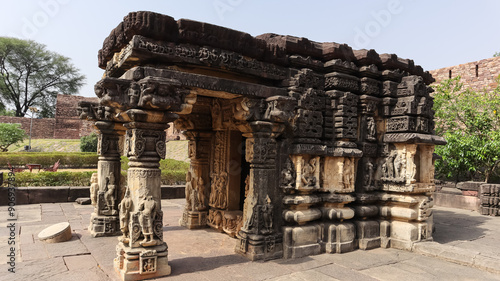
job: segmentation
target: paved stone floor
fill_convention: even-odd
[[[172,275],[157,280],[270,280],[275,281],[320,280],[500,280],[500,217],[486,217],[470,211],[437,207],[434,211],[436,228],[435,242],[418,243],[413,252],[402,251],[394,249],[378,249],[340,254],[325,254],[292,260],[276,260],[264,262],[251,262],[240,256],[235,254],[233,250],[236,240],[210,229],[188,230],[178,226],[178,220],[181,216],[184,199],[162,200],[162,207],[164,211],[164,236],[169,248],[169,262],[172,267]],[[10,233],[8,227],[0,227],[0,280],[119,280],[113,269],[112,263],[115,253],[116,237],[92,238],[86,230],[92,210],[91,206],[82,206],[75,203],[58,203],[54,204],[18,205],[18,219],[16,223],[16,273],[8,273],[8,256],[10,248],[8,241]],[[37,233],[47,226],[67,220],[71,225],[73,232],[73,238],[67,242],[56,244],[46,244],[37,240]],[[7,226],[7,207],[0,207],[0,222],[2,226]]]

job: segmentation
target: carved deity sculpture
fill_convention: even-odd
[[[401,155],[397,155],[394,160],[394,175],[396,179],[399,179],[404,177],[403,160]]]
[[[367,140],[375,140],[376,138],[376,127],[375,122],[373,117],[368,117],[367,120]]]
[[[365,170],[364,181],[364,185],[367,186],[367,187],[372,185],[373,171],[374,166],[371,160],[367,160],[365,164]]]
[[[271,200],[269,196],[267,196],[266,200],[266,204],[262,206],[261,211],[262,212],[263,226],[264,226],[263,233],[270,233],[272,232],[273,224],[273,205],[271,204]]]
[[[106,178],[105,199],[108,210],[114,214],[115,213],[116,213],[115,207],[116,195],[116,185],[114,184],[115,180],[113,174],[111,174],[110,177],[106,177]]]
[[[415,158],[417,151],[417,146],[415,145],[411,146],[408,146],[407,151],[409,155],[408,160],[407,167],[409,174],[408,172],[408,176],[407,180],[408,180],[412,183],[416,182],[417,166],[415,163]]]
[[[197,208],[200,212],[201,211],[206,209],[205,200],[206,202],[205,193],[205,183],[202,176],[201,175],[198,177],[197,186],[197,203],[198,201]]]
[[[120,231],[121,229],[123,235],[119,239],[120,241],[124,243],[128,243],[129,241],[129,227],[128,227],[130,219],[130,212],[132,209],[133,201],[130,196],[130,190],[127,188],[126,192],[124,197],[118,206],[119,210],[120,224]]]
[[[93,207],[94,205],[94,212],[97,213],[97,208],[98,194],[99,190],[98,177],[97,173],[93,173],[91,177],[91,184],[90,189],[91,203]]]
[[[343,178],[344,189],[350,189],[353,183],[354,177],[353,161],[349,158],[345,158],[345,161],[343,174],[344,180]]]
[[[214,174],[213,176],[212,191],[210,195],[210,204],[219,208],[225,208],[226,204],[226,194],[227,177],[228,177],[226,172],[222,172],[220,175]]]
[[[293,188],[294,186],[295,181],[294,170],[293,162],[289,159],[288,159],[285,164],[285,168],[282,170],[281,175],[282,183],[282,187],[287,188]]]
[[[193,193],[192,178],[191,172],[187,172],[186,177],[186,182],[185,193],[186,203],[185,208],[190,211],[192,211],[192,198],[191,194]]]
[[[219,101],[216,99],[213,104],[211,112],[212,113],[213,127],[215,129],[221,129],[222,127],[222,122],[221,107]]]
[[[140,222],[144,239],[140,244],[143,246],[150,246],[156,244],[153,237],[154,233],[153,228],[153,220],[155,219],[157,210],[158,210],[158,203],[154,200],[152,196],[148,196],[142,200],[139,206],[140,216]]]
[[[386,159],[385,164],[384,162],[385,167],[383,167],[384,171],[385,171],[384,176],[385,178],[392,179],[394,178],[394,161],[397,155],[397,151],[392,151]]]
[[[306,186],[315,186],[316,184],[315,169],[316,171],[316,158],[311,158],[309,162],[304,161],[303,159],[302,177],[301,179],[303,184]]]
[[[128,90],[129,103],[132,105],[137,105],[139,101],[140,95],[140,86],[138,83],[134,82],[132,83],[131,83],[130,87]]]

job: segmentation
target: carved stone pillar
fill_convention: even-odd
[[[207,226],[208,208],[209,201],[208,197],[210,190],[210,171],[209,162],[210,148],[212,136],[212,132],[200,131],[191,131],[191,130],[184,133],[189,141],[189,149],[190,167],[186,177],[186,189],[185,193],[186,199],[186,203],[183,215],[179,222],[181,226],[184,226],[190,229],[202,228]]]
[[[278,179],[276,176],[276,165],[275,161],[277,154],[276,136],[273,132],[273,128],[276,129],[275,125],[270,122],[259,121],[249,122],[244,131],[243,136],[247,138],[246,143],[246,161],[250,163],[250,173],[247,183],[243,214],[243,225],[237,236],[239,242],[235,250],[252,260],[280,258],[283,254],[282,234],[279,229],[281,218],[281,205],[278,184]]]
[[[433,103],[429,93],[433,90],[426,86],[421,77],[415,76],[404,76],[399,84],[393,86],[391,97],[384,98],[385,132],[383,139],[385,144],[383,154],[385,158],[380,159],[376,175],[376,180],[382,191],[380,199],[382,203],[379,207],[380,217],[385,221],[381,221],[381,231],[386,237],[383,245],[403,249],[411,249],[415,243],[432,239],[433,218],[432,211],[433,201],[431,195],[435,188],[434,181],[433,155],[434,145],[439,144],[445,144],[444,139],[433,135],[431,107]]]
[[[117,256],[114,261],[115,270],[119,273],[123,280],[140,280],[169,275],[171,271],[168,261],[168,246],[163,240],[163,213],[161,209],[161,172],[159,168],[159,160],[165,158],[165,130],[169,127],[166,123],[177,119],[177,114],[158,112],[154,113],[142,110],[130,110],[126,113],[133,121],[124,125],[127,129],[124,150],[129,159],[128,186],[124,197],[119,206],[120,214],[120,224],[123,234],[117,247]],[[157,123],[143,121],[157,121]]]
[[[91,191],[91,198],[94,211],[91,216],[89,230],[93,237],[108,236],[121,234],[118,211],[118,206],[125,192],[125,187],[121,178],[120,143],[120,136],[124,135],[126,130],[121,123],[117,123],[108,121],[98,121],[94,124],[99,131],[98,142],[98,152],[99,156],[98,163],[98,173],[92,176]]]

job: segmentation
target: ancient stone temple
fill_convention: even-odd
[[[189,141],[190,168],[186,176],[186,205],[180,224],[190,229],[211,227],[235,238],[235,251],[251,259],[294,258],[323,253],[339,253],[383,247],[410,249],[415,242],[432,239],[433,152],[435,145],[444,143],[443,139],[433,135],[432,91],[427,85],[433,81],[432,77],[413,61],[386,54],[379,55],[374,50],[353,50],[347,45],[314,42],[304,38],[267,34],[253,37],[245,33],[205,23],[182,19],[177,21],[167,16],[149,12],[135,12],[127,15],[105,40],[99,55],[99,66],[105,70],[105,77],[95,85],[95,91],[100,100],[99,104],[81,103],[81,118],[94,120],[99,132],[99,170],[92,186],[95,210],[90,229],[97,235],[112,235],[121,230],[114,267],[124,280],[139,280],[170,274],[167,245],[163,240],[159,160],[165,157],[165,130],[170,122],[184,133]],[[127,180],[120,181],[120,152],[130,158]]]

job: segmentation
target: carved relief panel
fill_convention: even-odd
[[[295,184],[295,188],[299,190],[304,190],[319,189],[320,185],[320,179],[321,169],[320,165],[321,165],[319,156],[303,155],[293,155],[291,156],[295,169],[296,173]]]
[[[322,174],[322,190],[331,192],[342,193],[347,193],[354,192],[355,186],[356,171],[355,169],[357,160],[352,157],[325,157],[323,161]]]

